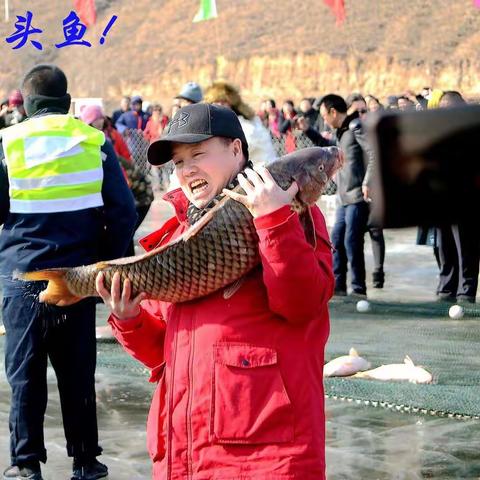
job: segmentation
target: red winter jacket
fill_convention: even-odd
[[[151,381],[158,383],[152,402],[147,425],[148,449],[153,462],[153,478],[157,480],[319,480],[325,478],[324,441],[324,401],[323,380],[324,348],[329,332],[329,317],[327,305],[334,287],[330,244],[323,216],[317,207],[312,208],[316,231],[316,249],[307,242],[297,214],[286,206],[268,215],[255,219],[262,265],[235,283],[211,295],[188,302],[176,304],[146,300],[138,317],[122,321],[112,316],[109,321],[117,338],[128,352],[152,370]],[[186,219],[187,200],[180,189],[166,195],[176,208],[176,216],[142,242],[148,249],[163,244],[181,234],[188,226]]]

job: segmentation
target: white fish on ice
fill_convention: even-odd
[[[431,383],[432,379],[431,373],[419,366],[415,366],[413,362],[407,354],[403,364],[387,364],[371,370],[357,373],[354,377],[361,378],[372,379],[384,381],[408,381],[412,383]]]
[[[349,376],[361,371],[370,368],[370,363],[358,355],[357,351],[352,347],[349,352],[349,355],[342,356],[334,359],[327,363],[324,367],[323,377],[344,376]]]

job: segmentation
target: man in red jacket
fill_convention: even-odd
[[[211,206],[222,192],[245,204],[253,216],[259,239],[261,265],[233,284],[208,296],[182,303],[146,301],[143,294],[131,299],[131,286],[128,280],[121,286],[119,276],[114,277],[110,291],[106,290],[101,273],[97,280],[98,292],[112,312],[109,321],[116,336],[126,350],[151,370],[151,381],[158,384],[152,401],[147,428],[148,449],[153,462],[153,479],[319,480],[325,478],[325,432],[323,378],[324,348],[329,332],[328,302],[333,292],[332,254],[323,216],[317,206],[311,209],[316,229],[317,246],[313,248],[307,241],[297,214],[291,211],[290,204],[298,189],[295,182],[286,192],[278,186],[265,168],[249,169],[247,143],[236,115],[229,109],[207,104],[194,104],[179,110],[161,139],[151,145],[148,152],[149,161],[156,166],[173,159],[181,188],[165,195],[175,208],[175,216],[143,242],[149,249],[167,243],[180,235]],[[229,191],[238,181],[247,195]]]

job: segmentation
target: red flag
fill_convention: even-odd
[[[87,27],[91,26],[95,23],[96,19],[96,15],[95,0],[74,0],[74,7],[77,13],[81,20]]]
[[[331,8],[333,12],[336,17],[336,24],[339,25],[344,21],[346,17],[344,0],[324,0],[325,3]]]

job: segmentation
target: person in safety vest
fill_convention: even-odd
[[[0,272],[3,289],[2,318],[6,329],[5,356],[6,375],[12,391],[9,427],[11,464],[2,475],[4,479],[41,480],[40,462],[45,463],[47,458],[44,442],[43,425],[47,399],[46,369],[49,358],[57,376],[68,456],[73,457],[73,480],[99,479],[108,475],[108,469],[95,458],[103,452],[98,442],[94,377],[96,361],[95,317],[95,299],[87,299],[66,308],[46,306],[37,301],[43,282],[23,282],[15,279],[15,271],[25,272],[39,269],[82,265],[123,255],[131,239],[136,220],[134,202],[110,143],[106,143],[102,132],[67,114],[70,104],[65,74],[55,65],[38,65],[26,74],[21,87],[28,119],[2,131],[3,149],[0,173],[0,224],[4,224],[0,236]]]
[[[316,235],[315,246],[308,242],[298,214],[291,210],[291,202],[299,189],[295,182],[284,191],[264,167],[251,165],[246,137],[237,115],[228,107],[199,103],[180,108],[161,138],[150,145],[147,159],[155,166],[173,160],[180,188],[163,197],[174,205],[175,215],[159,230],[140,241],[148,250],[175,240],[214,205],[223,192],[244,204],[252,214],[259,241],[261,265],[232,284],[214,293],[188,302],[172,303],[144,299],[143,292],[132,298],[129,279],[122,284],[117,273],[107,291],[101,273],[97,278],[97,290],[113,313],[109,320],[116,337],[127,351],[151,370],[151,381],[157,383],[147,424],[147,442],[155,480],[217,479],[268,480],[325,480],[325,427],[323,377],[324,349],[329,331],[328,302],[333,293],[332,253],[324,218],[318,207],[310,207]],[[247,195],[231,191],[238,183]]]

